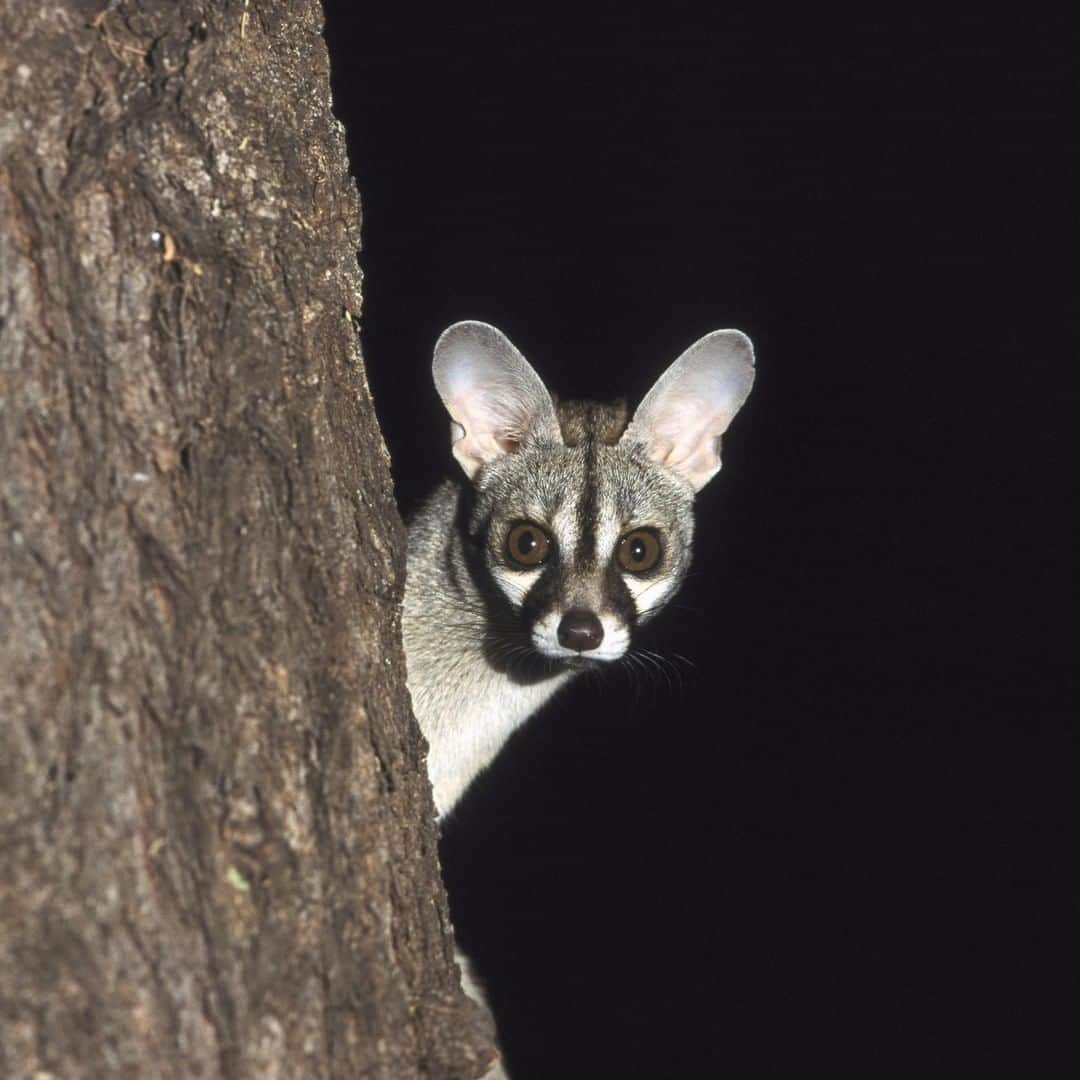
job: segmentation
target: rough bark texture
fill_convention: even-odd
[[[319,6],[290,0],[56,4],[0,0],[0,1020],[0,1076],[474,1077],[492,1055],[489,1032],[457,988],[421,739],[408,708],[398,622],[405,545],[357,345],[359,209],[330,102]]]

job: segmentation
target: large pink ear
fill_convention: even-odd
[[[651,459],[670,469],[689,483],[695,491],[700,490],[720,468],[720,438],[750,393],[754,378],[754,355],[751,340],[739,330],[713,331],[688,348],[664,373],[642,401],[621,440],[644,445]]]
[[[470,479],[484,465],[535,441],[562,442],[552,398],[533,368],[503,333],[489,324],[469,320],[450,326],[439,338],[434,351],[433,374],[436,388],[451,418],[452,452]]]

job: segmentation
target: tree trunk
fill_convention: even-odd
[[[405,542],[359,353],[359,208],[330,101],[319,5],[281,0],[0,3],[0,956],[0,1076],[474,1077],[494,1054],[484,1020],[458,990],[421,739],[408,707],[398,624]]]

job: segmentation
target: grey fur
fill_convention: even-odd
[[[457,323],[440,336],[432,368],[436,387],[450,414],[452,450],[471,483],[444,482],[431,496],[410,523],[403,628],[413,708],[429,744],[428,766],[438,814],[448,814],[477,774],[489,764],[511,733],[584,667],[618,660],[630,646],[634,629],[661,609],[685,578],[692,552],[694,494],[719,467],[719,437],[748,393],[753,379],[753,347],[738,331],[716,331],[689,348],[661,377],[630,421],[625,406],[569,401],[556,404],[533,369],[503,334],[485,323]],[[521,521],[543,527],[553,542],[547,562],[533,570],[516,569],[507,551],[507,534]],[[644,576],[622,570],[614,557],[621,539],[641,527],[661,537],[660,561]],[[572,611],[591,613],[602,624],[603,640],[586,654],[560,644],[559,621]],[[465,991],[484,1004],[480,986],[459,953]],[[485,1080],[507,1077],[499,1061]]]
[[[409,680],[415,712],[429,743],[429,768],[439,815],[447,814],[478,772],[488,765],[513,730],[585,667],[619,659],[629,647],[635,627],[654,615],[673,595],[689,568],[693,536],[693,497],[701,474],[719,467],[717,430],[725,429],[732,416],[703,415],[701,443],[692,447],[696,470],[689,475],[655,457],[668,453],[671,430],[681,413],[657,415],[672,400],[676,409],[698,408],[701,385],[707,398],[732,385],[736,409],[746,397],[753,375],[750,341],[736,331],[716,331],[693,346],[662,376],[629,425],[624,406],[568,401],[555,406],[540,378],[503,334],[485,323],[457,323],[439,339],[433,369],[437,387],[452,416],[452,444],[472,484],[443,483],[419,511],[410,525],[404,628]],[[527,571],[514,565],[505,548],[510,527],[525,520],[544,527],[554,545],[546,564]],[[645,526],[661,537],[661,560],[646,576],[628,574],[614,561],[619,539]],[[558,623],[570,609],[595,613],[604,628],[604,640],[594,652],[575,654],[559,643]],[[653,426],[668,440],[659,450]]]

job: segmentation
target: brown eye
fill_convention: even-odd
[[[547,559],[551,546],[550,539],[540,527],[530,523],[519,523],[510,530],[506,543],[507,552],[511,560],[521,566],[532,567],[540,565]]]
[[[654,568],[659,561],[662,551],[658,536],[654,531],[646,529],[637,529],[626,535],[620,542],[616,553],[618,562],[624,569],[633,573],[644,573]]]

